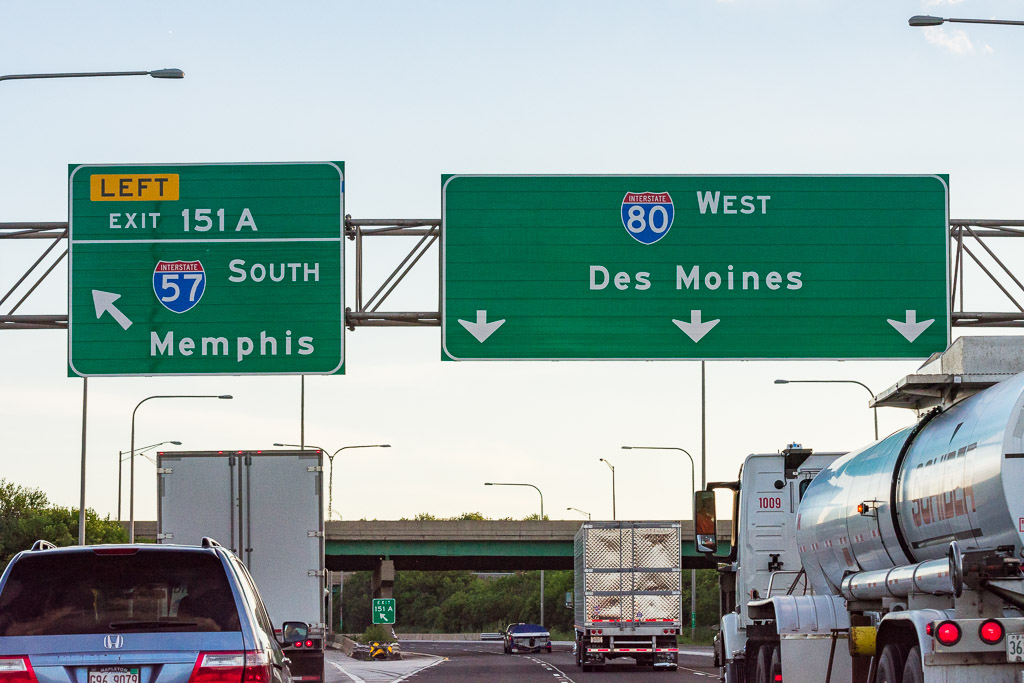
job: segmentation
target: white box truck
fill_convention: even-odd
[[[585,671],[604,666],[607,660],[626,657],[634,659],[638,665],[656,668],[676,669],[678,652],[677,636],[681,628],[681,532],[679,522],[612,521],[584,523],[574,537],[575,644],[576,664]]]
[[[286,634],[284,648],[295,681],[314,683],[324,682],[325,608],[325,577],[322,457],[320,450],[272,451],[222,451],[162,452],[157,455],[158,498],[158,543],[199,545],[204,537],[210,537],[237,554],[253,577],[277,632],[285,622],[303,622],[309,626],[306,634]]]

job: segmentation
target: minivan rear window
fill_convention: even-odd
[[[239,631],[240,623],[233,595],[220,559],[212,553],[141,549],[133,554],[98,554],[94,552],[64,553],[41,551],[23,555],[13,565],[0,595],[0,636],[89,634],[94,633]]]

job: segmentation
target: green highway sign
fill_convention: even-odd
[[[948,283],[948,178],[940,175],[836,176],[500,176],[456,175],[442,177],[442,357],[447,360],[806,359],[922,358],[947,347],[950,334]]]
[[[372,624],[394,624],[396,613],[396,601],[392,598],[376,598],[372,600]]]
[[[344,372],[344,275],[343,271],[344,181],[342,162],[108,165],[72,165],[69,169],[69,372],[70,376],[310,374],[328,374]]]

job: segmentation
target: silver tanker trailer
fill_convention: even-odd
[[[716,663],[727,683],[832,683],[1024,682],[1024,578],[1020,572],[1024,539],[1024,374],[1005,375],[1005,357],[992,369],[993,356],[972,352],[1004,341],[960,340],[925,372],[910,376],[873,402],[878,405],[902,405],[920,410],[918,423],[849,454],[815,454],[794,444],[780,453],[747,456],[737,482],[712,483],[695,495],[696,545],[701,552],[714,553],[715,488],[734,492],[732,555],[721,558],[722,620],[715,644]],[[1015,336],[1014,371],[1024,366],[1024,340]],[[980,357],[985,367],[971,364]]]

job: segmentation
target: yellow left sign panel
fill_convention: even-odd
[[[167,174],[95,174],[90,176],[90,201],[151,201],[156,200],[175,201],[179,199],[179,175],[172,173]]]

